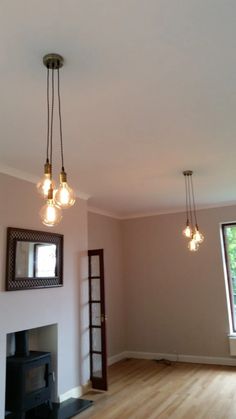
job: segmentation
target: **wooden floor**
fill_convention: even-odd
[[[162,363],[150,360],[140,360],[128,359],[115,364],[109,368],[109,391],[105,393],[93,391],[88,392],[83,398],[94,400],[94,405],[79,415],[75,416],[76,419],[157,419],[164,419],[168,418],[175,419],[236,419],[236,367],[231,367],[180,363],[173,363],[169,366]]]

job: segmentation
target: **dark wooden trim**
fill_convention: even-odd
[[[98,377],[93,377],[92,385],[94,389],[105,391],[108,389],[106,387],[105,389],[102,383],[102,378]]]
[[[8,227],[7,230],[7,241],[6,264],[6,290],[11,291],[42,288],[59,287],[63,285],[63,235],[49,232]],[[57,249],[56,266],[56,277],[42,277],[22,278],[16,278],[15,273],[16,245],[17,241],[21,241],[47,243],[55,244]]]
[[[233,226],[236,228],[236,223],[223,223],[222,226],[223,245],[224,249],[224,258],[226,266],[227,274],[227,279],[229,291],[230,308],[231,314],[232,324],[233,328],[233,332],[236,332],[236,328],[234,310],[233,287],[232,289],[232,285],[231,274],[229,259],[227,250],[227,246],[225,229],[228,227]]]
[[[98,249],[94,250],[88,250],[89,266],[89,307],[90,321],[89,325],[90,335],[90,356],[91,380],[93,388],[103,390],[107,390],[107,360],[106,337],[106,332],[105,299],[105,295],[104,272],[104,258],[103,249]],[[92,375],[93,369],[93,364],[92,355],[95,354],[101,355],[102,361],[102,377],[96,377]],[[101,317],[105,320],[101,321],[101,325],[92,325],[92,304],[96,303],[101,305]],[[92,345],[92,328],[101,329],[101,351],[94,351]],[[100,279],[100,300],[92,300],[92,293],[91,280],[96,278]],[[100,276],[92,276],[91,263],[91,256],[99,256],[99,260]]]
[[[37,265],[36,267],[37,263],[36,264],[37,256],[37,248],[38,244],[34,244],[34,253],[33,268],[33,276],[36,277],[36,273]]]
[[[90,303],[89,304],[89,334],[90,340],[89,344],[90,348],[90,379],[91,377],[92,372],[93,368],[92,353],[92,313],[92,307]],[[91,280],[91,258],[92,254],[91,251],[88,251],[88,266],[89,290],[89,300],[90,302],[92,297]]]

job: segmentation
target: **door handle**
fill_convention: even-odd
[[[101,323],[102,323],[107,320],[107,316],[103,314],[101,314]]]

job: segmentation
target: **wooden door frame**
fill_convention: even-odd
[[[105,294],[104,271],[104,249],[95,249],[93,250],[88,250],[89,272],[88,279],[89,277],[89,324],[90,346],[90,378],[92,383],[92,387],[98,389],[107,391],[107,356],[106,333],[106,323],[105,300]],[[96,326],[92,325],[92,303],[96,303],[96,301],[101,304],[101,326]],[[93,363],[92,354],[101,354],[102,362],[102,378],[93,376]],[[101,328],[101,352],[93,350],[92,343],[92,328]],[[91,279],[94,278],[100,278],[100,300],[92,300],[92,294]],[[100,275],[96,277],[97,276],[92,276],[91,267],[91,256],[99,256],[99,271]]]

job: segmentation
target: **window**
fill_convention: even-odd
[[[35,277],[55,277],[56,275],[56,245],[54,244],[47,244],[43,243],[45,244],[35,244]]]
[[[229,224],[223,224],[222,227],[224,248],[224,252],[225,264],[227,273],[228,285],[228,299],[230,307],[231,318],[232,322],[232,331],[236,333],[236,223],[231,223]]]

